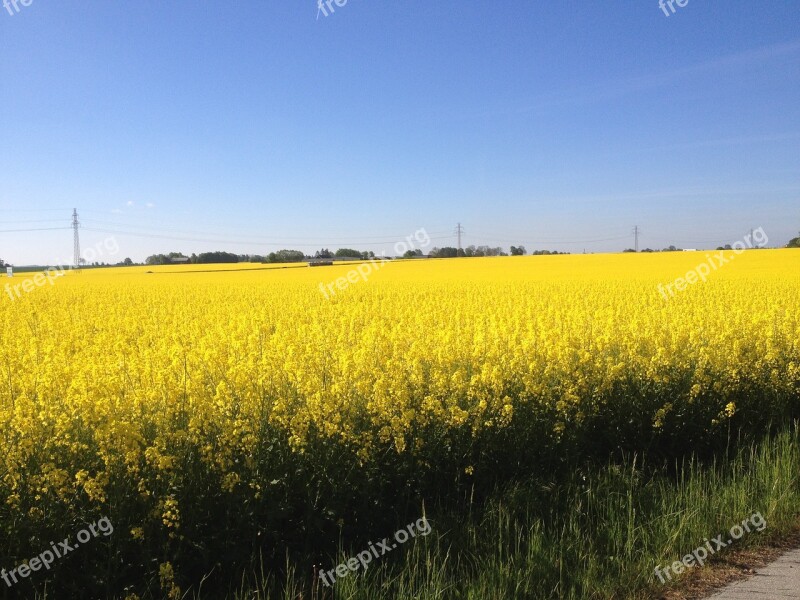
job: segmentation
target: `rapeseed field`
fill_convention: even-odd
[[[327,298],[319,287],[347,274],[357,265],[264,267],[259,265],[140,267],[72,271],[51,284],[0,297],[0,511],[7,566],[13,566],[91,518],[107,517],[116,527],[105,548],[121,580],[160,572],[160,587],[173,595],[221,561],[240,568],[259,551],[276,560],[342,534],[390,523],[415,501],[471,487],[483,490],[528,471],[548,472],[572,458],[605,458],[617,452],[646,452],[668,458],[713,448],[732,430],[761,435],[773,424],[798,416],[800,389],[800,252],[752,249],[669,299],[657,287],[682,277],[707,258],[704,252],[394,261]],[[30,275],[6,280],[16,285]]]

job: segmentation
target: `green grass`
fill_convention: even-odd
[[[389,600],[404,598],[423,600],[468,599],[645,599],[664,587],[654,576],[655,566],[670,564],[719,534],[727,530],[759,511],[768,523],[764,533],[747,533],[730,547],[751,546],[792,527],[800,513],[800,434],[796,427],[704,465],[692,459],[680,464],[654,468],[635,458],[602,468],[577,470],[560,483],[522,482],[496,493],[482,508],[466,500],[460,510],[431,508],[426,512],[433,529],[429,536],[413,539],[387,556],[373,562],[369,569],[339,580],[332,590],[312,581],[311,568],[284,567],[289,576],[280,583],[265,569],[253,569],[231,596],[237,599],[308,599]],[[322,562],[327,570],[368,547],[368,542],[392,535],[393,531],[380,531],[370,539]]]

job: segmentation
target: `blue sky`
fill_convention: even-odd
[[[7,230],[68,226],[72,206],[80,210],[83,246],[95,246],[113,234],[121,250],[113,260],[172,250],[265,253],[285,247],[307,250],[348,246],[390,253],[394,242],[425,227],[436,246],[455,245],[455,224],[464,224],[464,244],[516,245],[572,251],[617,251],[633,245],[633,225],[642,228],[641,247],[708,247],[741,239],[751,228],[764,227],[772,245],[784,245],[800,228],[800,13],[794,0],[693,0],[667,17],[656,0],[527,2],[515,1],[350,0],[325,17],[314,0],[223,2],[58,2],[35,0],[28,6],[0,10],[0,257],[17,264],[69,260],[73,247],[69,229],[12,233]]]

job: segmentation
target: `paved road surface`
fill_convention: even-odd
[[[748,579],[730,584],[709,598],[712,600],[784,600],[791,599],[800,600],[800,549],[787,553],[765,567],[756,570],[756,574]]]

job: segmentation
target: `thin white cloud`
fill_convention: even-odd
[[[583,104],[612,99],[633,93],[665,86],[688,76],[720,71],[727,68],[737,68],[767,62],[782,56],[797,54],[800,50],[800,40],[763,47],[728,55],[691,65],[654,74],[614,80],[593,86],[589,85],[581,89],[561,90],[539,96],[534,103],[520,108],[517,112],[521,113],[553,106]]]
[[[707,140],[701,140],[690,142],[667,145],[648,148],[642,148],[636,151],[640,152],[686,149],[695,148],[737,146],[788,141],[800,139],[800,131],[774,134],[758,135]]]
[[[674,199],[696,197],[756,196],[761,195],[795,193],[800,192],[800,186],[796,185],[783,186],[779,185],[754,185],[746,187],[700,186],[666,189],[644,190],[640,192],[636,192],[621,194],[604,194],[580,196],[566,196],[553,198],[558,202],[562,203],[569,202],[612,202],[616,200],[633,201],[642,201],[658,199]]]

